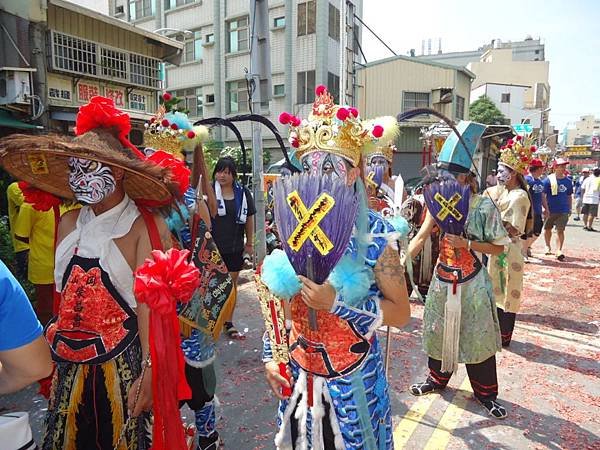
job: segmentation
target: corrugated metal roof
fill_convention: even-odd
[[[357,70],[362,70],[365,68],[369,68],[378,65],[400,60],[437,67],[447,69],[458,71],[463,73],[469,77],[475,80],[476,76],[474,73],[463,67],[455,66],[448,64],[427,60],[419,59],[415,57],[409,57],[401,55],[395,56],[375,61],[368,63],[363,67],[358,68]]]

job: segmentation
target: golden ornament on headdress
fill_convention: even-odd
[[[536,150],[533,139],[528,137],[524,139],[519,136],[517,138],[508,140],[507,144],[503,147],[501,147],[499,162],[522,174],[526,173],[531,161]]]
[[[384,131],[382,136],[378,140],[377,142],[370,142],[366,143],[363,149],[363,153],[368,163],[375,157],[382,157],[392,164],[393,160],[393,154],[396,149],[394,142],[399,134],[399,126],[395,117],[391,116],[383,116],[366,122],[368,126],[374,126],[378,124],[383,127]]]
[[[323,151],[338,155],[349,161],[356,168],[360,161],[363,147],[368,143],[377,142],[383,133],[382,125],[368,124],[360,120],[357,108],[339,106],[335,104],[333,97],[324,86],[318,86],[316,90],[316,97],[311,112],[306,120],[301,120],[297,117],[284,112],[280,115],[279,119],[282,124],[290,124],[291,129],[289,136],[290,144],[294,147],[297,158],[301,159],[304,155],[317,151]]]

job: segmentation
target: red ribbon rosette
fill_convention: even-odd
[[[171,154],[159,149],[146,159],[160,167],[167,168],[170,172],[171,181],[176,183],[179,195],[182,196],[188,190],[190,183],[190,171],[186,166],[184,162],[178,159]]]
[[[188,261],[189,251],[170,248],[166,253],[159,250],[152,250],[152,259],[146,259],[145,263],[135,271],[134,292],[138,302],[147,304],[151,311],[149,341],[153,372],[152,384],[154,400],[153,450],[171,449],[186,450],[184,430],[179,411],[179,400],[189,399],[192,393],[185,379],[183,354],[180,347],[179,323],[176,311],[177,302],[187,303],[200,283],[199,269]]]
[[[47,192],[34,187],[23,181],[19,181],[18,186],[23,194],[25,202],[30,203],[35,210],[45,212],[59,207],[61,203],[61,199]]]
[[[76,123],[75,132],[78,136],[97,128],[115,128],[118,132],[118,138],[122,145],[132,150],[138,158],[143,159],[144,155],[131,143],[127,137],[131,129],[130,119],[129,115],[116,108],[112,99],[100,96],[93,96],[89,103],[80,107],[76,119]]]

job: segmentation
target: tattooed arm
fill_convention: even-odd
[[[390,326],[401,327],[407,324],[410,319],[410,308],[405,278],[405,268],[401,263],[398,251],[388,245],[377,261],[374,271],[376,283],[380,290],[383,296],[380,304],[383,312],[383,323]]]

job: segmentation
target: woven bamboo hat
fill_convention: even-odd
[[[97,161],[112,167],[119,167],[125,171],[124,188],[130,198],[155,206],[168,203],[177,191],[177,187],[168,168],[161,167],[146,159],[126,138],[130,128],[129,117],[115,108],[111,100],[95,96],[89,104],[81,107],[77,119],[77,130],[80,134],[76,137],[51,134],[45,135],[28,135],[16,134],[0,139],[0,163],[13,177],[27,182],[40,189],[65,199],[75,199],[69,184],[69,173],[68,158],[74,157]]]

